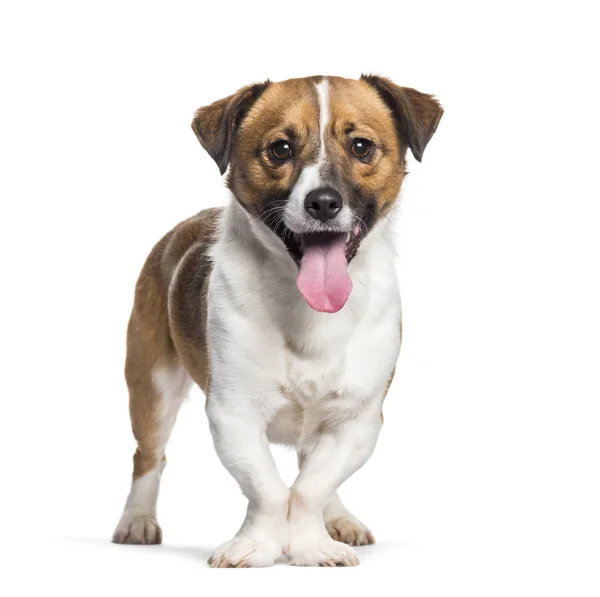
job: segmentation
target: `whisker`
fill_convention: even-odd
[[[246,221],[238,227],[237,232],[238,234],[244,226],[251,222],[259,219],[263,219],[263,222],[267,220],[270,213],[279,210],[283,210],[285,206],[275,205],[277,206],[272,207],[264,212],[259,213],[253,216],[248,217]]]
[[[384,214],[385,217],[388,221],[392,227],[393,229],[394,227],[394,223],[391,218],[390,218],[388,214]]]
[[[356,216],[357,221],[358,220],[360,226],[361,224],[363,229],[366,234],[368,232],[368,228],[366,224],[363,219],[359,216]]]

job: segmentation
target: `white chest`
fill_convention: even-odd
[[[274,442],[297,445],[310,440],[323,426],[337,418],[351,417],[362,400],[362,396],[349,391],[352,385],[352,378],[347,367],[351,347],[339,346],[337,351],[310,353],[304,353],[287,343],[284,353],[283,376],[277,388],[282,399],[271,402],[273,409],[268,428],[269,439]]]
[[[297,445],[317,434],[326,426],[352,418],[368,404],[381,402],[399,352],[400,300],[393,264],[394,252],[380,232],[372,231],[373,242],[351,265],[350,273],[355,288],[344,308],[336,314],[318,313],[309,308],[295,286],[295,265],[277,262],[277,256],[262,253],[251,244],[241,245],[240,239],[217,246],[208,299],[208,327],[211,375],[211,400],[220,400],[231,405],[248,404],[268,423],[268,436],[271,441]]]

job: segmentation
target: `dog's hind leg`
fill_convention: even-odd
[[[128,351],[126,367],[126,375],[130,398],[130,410],[133,433],[137,441],[137,447],[134,457],[133,480],[122,516],[113,535],[113,543],[154,544],[162,542],[162,533],[156,517],[156,507],[161,475],[166,463],[165,449],[179,409],[187,393],[191,380],[187,372],[174,354],[169,355],[160,350],[160,338],[146,336],[134,312],[128,331]]]
[[[375,540],[370,530],[345,507],[341,501],[337,492],[330,499],[324,509],[323,515],[325,524],[329,535],[335,540],[354,546],[373,544]]]

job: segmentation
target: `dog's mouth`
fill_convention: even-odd
[[[293,233],[288,229],[277,232],[288,251],[299,267],[297,282],[298,289],[312,309],[322,312],[333,313],[339,311],[345,304],[352,290],[352,282],[348,273],[348,265],[355,255],[363,237],[362,229],[357,223],[351,231],[341,232],[330,231],[302,234]]]
[[[362,228],[357,223],[351,232],[339,232],[333,231],[305,233],[305,234],[294,233],[286,227],[283,228],[280,226],[276,233],[285,245],[288,252],[299,267],[301,262],[306,246],[311,246],[314,240],[319,240],[323,243],[334,242],[344,237],[345,246],[344,251],[347,263],[350,263],[356,254],[364,235]]]

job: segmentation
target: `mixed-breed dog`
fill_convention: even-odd
[[[134,304],[127,332],[126,378],[129,390],[132,427],[137,442],[131,490],[112,540],[117,543],[159,544],[163,537],[156,518],[156,505],[167,443],[179,409],[193,381],[206,394],[206,410],[217,454],[249,500],[246,517],[235,537],[216,548],[208,563],[213,567],[269,567],[284,553],[295,566],[351,566],[359,563],[352,546],[374,543],[370,529],[345,508],[337,493],[338,487],[370,458],[382,425],[382,404],[393,377],[401,342],[401,305],[394,267],[395,244],[389,216],[395,207],[406,170],[407,148],[419,162],[444,112],[435,98],[377,76],[362,76],[359,80],[319,76],[252,85],[197,111],[191,128],[226,178],[233,199],[227,207],[204,210],[173,228],[152,250],[137,281]],[[269,449],[270,442],[294,446],[298,455],[299,474],[290,489],[281,479]]]

